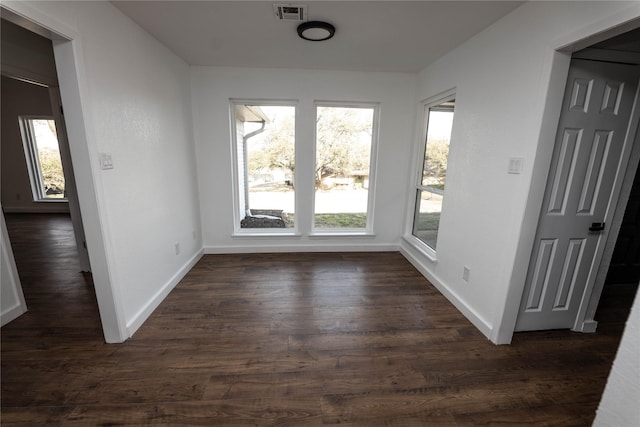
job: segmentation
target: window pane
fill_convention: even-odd
[[[416,208],[413,234],[428,245],[435,249],[436,245],[442,204],[442,196],[429,191],[418,190],[417,195]]]
[[[426,143],[422,177],[422,186],[428,186],[441,190],[444,190],[451,131],[453,122],[453,101],[429,108],[428,117],[428,125],[426,137]]]
[[[316,133],[315,198],[314,227],[319,228],[361,229],[366,228],[371,151],[373,138],[373,128],[374,108],[356,108],[317,106]]]
[[[235,105],[235,113],[237,134],[236,138],[238,157],[238,173],[241,228],[294,228],[295,199],[294,182],[295,158],[295,107],[289,106],[243,105]]]
[[[429,108],[426,118],[427,122],[426,139],[421,178],[418,187],[414,219],[413,234],[433,249],[436,248],[437,239],[444,195],[450,140],[454,114],[455,100],[450,100]]]
[[[54,119],[30,119],[21,119],[25,131],[23,135],[27,151],[32,185],[34,192],[34,199],[38,200],[49,199],[65,199],[65,181]]]

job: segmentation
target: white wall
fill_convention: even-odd
[[[189,67],[108,2],[6,2],[3,5],[73,39],[73,43],[56,43],[56,59],[75,57],[76,64],[57,63],[63,100],[73,110],[66,115],[70,143],[98,298],[101,309],[111,304],[122,340],[135,331],[201,254],[199,207],[192,132]],[[112,154],[114,166],[113,170],[100,170],[98,158],[102,152]],[[68,79],[77,72],[76,85]],[[174,246],[180,244],[180,254],[176,255]],[[96,205],[90,204],[93,195]],[[73,113],[77,108],[81,117]]]
[[[359,250],[396,250],[402,230],[405,202],[406,165],[410,162],[413,128],[415,75],[388,73],[374,73],[202,67],[193,67],[191,75],[195,136],[197,150],[204,243],[206,252]],[[233,237],[232,173],[229,98],[256,99],[297,100],[296,137],[298,141],[296,191],[300,202],[298,206],[298,223],[301,235],[285,237]],[[375,186],[374,229],[375,237],[309,237],[314,182],[313,173],[313,138],[315,123],[315,100],[334,101],[372,102],[380,104],[380,130],[377,173]]]
[[[1,58],[3,75],[24,78],[51,86],[58,86],[55,63],[53,56],[53,49],[51,41],[39,35],[25,29],[8,21],[4,20],[0,29],[1,33],[1,49],[0,54]]]
[[[508,342],[511,337],[523,286],[549,163],[569,57],[556,53],[557,49],[640,15],[638,2],[529,2],[470,40],[449,53],[420,73],[418,93],[420,98],[427,98],[456,87],[456,109],[447,177],[447,187],[438,239],[437,262],[432,262],[407,241],[403,242],[403,251],[481,331],[496,342]],[[524,169],[520,175],[507,175],[509,157],[524,157]],[[463,266],[471,267],[470,280],[466,284],[462,279]]]
[[[629,426],[640,425],[640,407],[638,403],[640,399],[640,360],[638,356],[640,352],[640,297],[636,295],[635,301],[627,322],[607,383],[593,425],[597,427],[620,426]]]

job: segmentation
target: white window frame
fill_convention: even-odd
[[[266,106],[282,106],[295,108],[295,114],[296,130],[297,132],[299,116],[298,100],[284,99],[249,99],[229,98],[229,112],[230,116],[232,175],[233,219],[233,237],[286,236],[299,236],[298,228],[299,226],[299,214],[297,210],[294,213],[294,228],[241,228],[241,221],[244,217],[244,213],[240,211],[240,204],[241,197],[244,197],[244,188],[241,188],[239,180],[239,172],[238,145],[237,131],[236,120],[236,106],[241,105]],[[294,194],[294,206],[297,206],[298,192],[297,187]],[[298,138],[296,132],[295,139],[295,149],[297,153],[297,142]]]
[[[42,171],[37,150],[36,141],[33,127],[31,123],[34,120],[50,120],[55,122],[54,116],[34,115],[22,115],[18,117],[25,158],[27,167],[32,191],[32,197],[34,202],[53,203],[68,203],[67,197],[57,198],[47,198],[44,187],[44,181],[42,175]],[[58,139],[58,149],[62,159],[62,154],[60,151],[60,142]]]
[[[311,209],[311,223],[312,227],[310,237],[343,236],[374,236],[374,214],[376,187],[376,177],[379,141],[380,111],[380,103],[374,102],[353,102],[316,100],[314,111],[314,123],[316,123],[318,111],[318,107],[354,108],[373,109],[372,137],[371,146],[369,172],[369,181],[366,224],[364,228],[315,228],[315,182],[312,183],[313,195]],[[315,170],[317,147],[317,125],[314,124],[313,133],[313,166]]]
[[[434,96],[426,99],[420,102],[420,120],[417,133],[417,139],[415,155],[414,170],[412,176],[410,200],[411,205],[407,212],[407,225],[404,239],[411,244],[420,252],[433,262],[437,262],[436,248],[433,248],[413,234],[416,213],[419,208],[418,199],[417,195],[419,190],[424,190],[422,183],[422,177],[424,165],[424,158],[427,140],[429,109],[444,102],[453,100],[457,98],[457,88],[453,88]],[[444,200],[446,200],[446,186],[443,192],[443,206],[442,213],[444,213]],[[450,165],[448,161],[447,171]]]

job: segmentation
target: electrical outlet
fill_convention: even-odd
[[[463,269],[463,273],[462,277],[465,282],[468,282],[470,277],[470,268],[466,266],[465,265]]]
[[[174,245],[175,250],[175,254],[178,255],[180,254],[180,246],[179,242],[176,242]]]
[[[196,231],[194,230],[192,230],[192,239],[195,241],[197,238]]]

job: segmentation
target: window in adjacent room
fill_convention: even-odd
[[[440,220],[445,192],[445,187],[449,149],[454,115],[455,100],[454,95],[425,106],[424,147],[421,158],[420,176],[418,177],[414,218],[413,223],[413,235],[419,239],[435,251],[437,244]]]
[[[336,104],[318,104],[316,111],[315,187],[314,216],[314,230],[323,232],[334,229],[343,232],[350,230],[367,230],[371,229],[370,210],[370,195],[372,179],[371,174],[375,149],[377,113],[377,106],[357,104],[344,105]]]
[[[237,221],[236,230],[250,229],[254,232],[267,229],[271,232],[291,230],[295,225],[295,106],[291,105],[265,104],[248,102],[232,102],[235,136],[236,200]]]
[[[66,201],[65,182],[55,123],[52,117],[20,117],[19,120],[24,148],[34,201]]]

